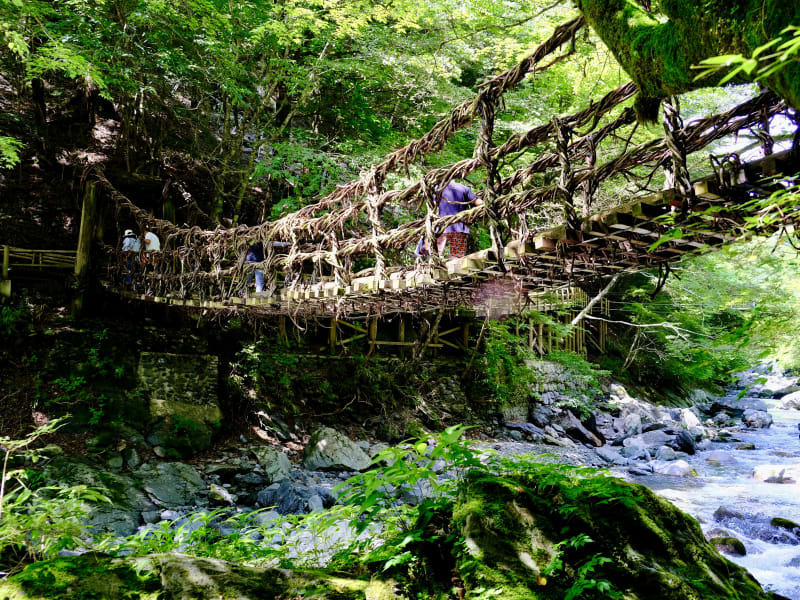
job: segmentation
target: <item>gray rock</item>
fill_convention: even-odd
[[[596,454],[606,462],[619,466],[625,466],[629,463],[628,459],[624,457],[617,451],[611,447],[606,445],[595,449]]]
[[[669,445],[674,449],[690,455],[694,455],[696,451],[696,447],[695,436],[685,430],[680,430]]]
[[[653,461],[651,464],[654,473],[677,477],[685,477],[693,474],[693,468],[684,460],[676,460],[674,461]]]
[[[258,527],[274,525],[277,520],[281,518],[281,515],[275,510],[261,510],[251,513],[250,523]]]
[[[284,481],[290,479],[291,475],[291,464],[286,454],[273,448],[265,446],[260,446],[252,449],[254,455],[264,470],[265,477],[269,483],[274,483]]]
[[[688,430],[701,427],[701,422],[698,416],[692,409],[688,408],[683,408],[680,412],[679,422]]]
[[[234,479],[237,483],[241,485],[252,486],[261,486],[265,484],[272,483],[260,475],[254,472],[249,472],[247,473],[242,473],[235,475]]]
[[[743,420],[748,427],[755,428],[769,428],[773,422],[773,417],[766,411],[748,409],[744,411]]]
[[[564,417],[561,419],[560,424],[568,435],[575,440],[579,442],[588,444],[595,447],[601,447],[604,443],[597,436],[586,428],[581,422],[571,411],[567,410]]]
[[[174,510],[164,510],[159,513],[160,519],[164,521],[173,521],[177,520],[181,518],[181,514]]]
[[[554,436],[549,434],[545,434],[542,439],[543,442],[547,444],[561,447],[570,448],[574,448],[576,447],[575,443],[571,440],[567,438],[562,438]]]
[[[423,501],[433,495],[433,487],[431,482],[426,479],[422,479],[412,486],[404,486],[402,490],[402,499],[404,503],[413,506],[419,505]]]
[[[629,468],[628,471],[631,474],[635,476],[647,476],[652,475],[653,471],[645,466],[641,466],[637,465]]]
[[[532,423],[541,428],[548,426],[555,416],[552,408],[546,406],[536,405],[530,412],[530,419]]]
[[[344,435],[328,427],[323,427],[314,432],[305,450],[304,466],[310,470],[341,470],[360,471],[369,467],[371,461],[368,455],[352,441]]]
[[[369,456],[374,457],[379,454],[385,450],[389,449],[391,447],[385,443],[380,442],[375,444],[370,447]]]
[[[141,515],[143,522],[147,524],[152,524],[158,522],[160,519],[160,511],[154,510],[152,511],[142,511]]]
[[[745,397],[739,398],[734,395],[717,398],[713,403],[711,409],[711,414],[723,411],[734,417],[739,418],[743,415],[745,410],[749,409],[754,410],[766,411],[767,407],[762,399],[754,397]]]
[[[309,512],[319,512],[324,510],[323,500],[319,495],[315,494],[310,496],[307,502],[307,505]]]
[[[714,521],[720,522],[729,521],[733,519],[742,521],[746,518],[743,514],[736,510],[731,509],[726,506],[721,506],[716,510],[714,512]]]
[[[793,409],[800,410],[800,391],[796,391],[782,396],[779,403],[778,408],[784,410],[789,410]]]
[[[106,464],[110,470],[116,471],[122,469],[124,464],[124,460],[121,454],[117,453],[111,455]]]
[[[301,514],[309,511],[309,499],[315,495],[322,499],[324,509],[328,508],[335,503],[335,499],[327,489],[321,486],[309,486],[285,481],[279,484],[275,483],[258,493],[257,498],[259,505],[265,507],[274,507],[277,512],[283,515],[288,514]]]
[[[64,456],[54,458],[43,470],[45,478],[48,483],[62,482],[71,485],[84,485],[97,491],[108,498],[110,502],[86,503],[85,507],[87,515],[83,522],[96,535],[111,533],[117,536],[125,536],[133,534],[138,528],[141,522],[141,512],[155,508],[145,494],[132,478],[106,471],[75,458]]]
[[[509,429],[511,429],[510,434],[512,438],[518,441],[524,438],[537,442],[542,440],[545,434],[545,430],[543,430],[537,426],[531,423],[514,423],[508,422],[505,426]],[[555,430],[552,430],[552,436],[557,437]],[[518,438],[513,434],[517,433],[521,436]]]
[[[135,448],[131,447],[128,447],[123,450],[122,455],[125,462],[130,469],[136,469],[141,464],[141,460],[139,455]]]
[[[673,440],[675,437],[667,433],[662,429],[650,431],[624,439],[623,444],[625,448],[651,449],[655,450]],[[627,452],[623,451],[623,456],[628,456]]]
[[[169,462],[167,463],[159,463],[155,467],[143,468],[137,471],[137,475],[142,479],[145,490],[162,503],[168,505],[187,505],[193,503],[195,496],[206,487],[197,470],[190,466],[179,462]]]
[[[733,422],[732,417],[725,412],[719,412],[713,416],[712,421],[713,424],[720,427],[725,427],[730,426]]]
[[[667,446],[662,446],[657,449],[655,456],[656,460],[663,461],[670,461],[677,460],[678,457],[676,453],[671,447]]]
[[[624,457],[633,460],[650,460],[651,457],[647,447],[640,445],[633,445],[624,447],[620,450],[620,454]]]
[[[781,398],[794,393],[800,392],[800,385],[796,382],[790,384],[786,384],[786,378],[778,378],[773,381],[769,381],[764,385],[765,391],[769,392],[770,397],[777,398]]]
[[[517,441],[521,441],[523,438],[523,436],[521,432],[516,430],[510,430],[509,435],[513,440]]]
[[[228,490],[221,486],[212,483],[209,487],[208,499],[211,504],[222,505],[234,505],[235,503],[234,499]]]

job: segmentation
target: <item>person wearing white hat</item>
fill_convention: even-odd
[[[132,282],[132,276],[134,269],[135,259],[132,253],[138,253],[141,247],[139,238],[134,233],[131,229],[126,229],[123,236],[122,245],[122,250],[126,255],[125,262],[126,260],[127,273],[124,278],[126,284],[130,285]]]
[[[138,238],[131,229],[126,229],[123,236],[122,245],[122,252],[139,252],[140,248],[140,242]]]

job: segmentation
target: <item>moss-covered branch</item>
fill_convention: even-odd
[[[779,36],[787,25],[800,23],[800,4],[781,0],[742,0],[738,2],[725,2],[721,0],[665,0],[659,4],[660,13],[648,12],[633,0],[576,0],[588,23],[610,49],[642,92],[638,104],[640,116],[653,118],[654,100],[700,87],[715,86],[719,77],[713,76],[694,82],[696,72],[690,67],[709,57],[726,54],[750,55],[756,48]],[[765,84],[796,108],[800,108],[800,65],[795,62],[765,80]]]

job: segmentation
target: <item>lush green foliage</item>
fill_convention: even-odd
[[[683,262],[661,292],[654,298],[650,298],[656,281],[645,275],[637,276],[613,294],[612,307],[617,320],[634,323],[637,327],[614,326],[617,347],[603,358],[603,366],[616,374],[663,391],[702,387],[711,388],[725,382],[729,374],[767,356],[778,358],[784,368],[797,368],[800,352],[793,332],[796,328],[798,299],[797,252],[790,244],[792,233],[770,238],[760,238],[736,244],[717,252]]]
[[[60,550],[83,545],[85,534],[82,518],[86,516],[86,502],[109,502],[107,498],[85,486],[61,486],[43,485],[40,473],[35,469],[23,467],[23,460],[27,459],[33,465],[40,459],[38,451],[29,448],[39,439],[53,432],[63,425],[63,421],[57,419],[39,427],[22,439],[0,438],[0,447],[3,451],[2,467],[0,471],[0,571],[16,571],[23,563],[55,557]]]
[[[106,393],[121,383],[126,374],[125,367],[115,363],[113,358],[108,355],[107,330],[93,333],[94,346],[89,349],[85,358],[77,370],[48,382],[37,394],[37,401],[43,408],[54,409],[58,412],[68,412],[73,413],[76,421],[92,425],[99,425],[106,416],[108,397]]]
[[[536,357],[533,352],[528,349],[522,337],[518,335],[512,330],[509,322],[487,321],[485,340],[481,364],[483,375],[483,382],[493,400],[500,403],[530,396],[530,385],[535,382],[535,374],[525,366],[525,360],[532,360]]]

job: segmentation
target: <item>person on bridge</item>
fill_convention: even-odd
[[[127,273],[124,277],[125,284],[129,284],[132,282],[132,278],[134,263],[134,258],[133,253],[138,253],[140,250],[140,241],[131,229],[126,229],[123,236],[121,249],[125,254]]]
[[[264,247],[263,242],[257,242],[249,247],[245,258],[245,262],[253,262],[260,263],[264,261]],[[258,269],[254,269],[256,293],[260,293],[263,292],[264,282],[264,272]],[[249,285],[253,275],[251,272],[248,276],[245,286]]]
[[[455,215],[474,206],[482,205],[483,201],[478,198],[468,186],[452,181],[439,193],[439,217],[443,217]],[[463,257],[466,253],[468,244],[470,230],[463,222],[457,222],[446,227],[443,233],[437,239],[437,247],[440,257],[443,253],[445,246],[449,246],[449,253],[451,258]],[[418,243],[415,254],[425,256],[429,255],[424,238]]]
[[[123,252],[139,252],[140,248],[140,241],[131,229],[126,229],[122,241],[122,248],[121,248]]]
[[[161,249],[160,241],[156,234],[151,231],[147,229],[144,236],[145,252],[159,252]]]

